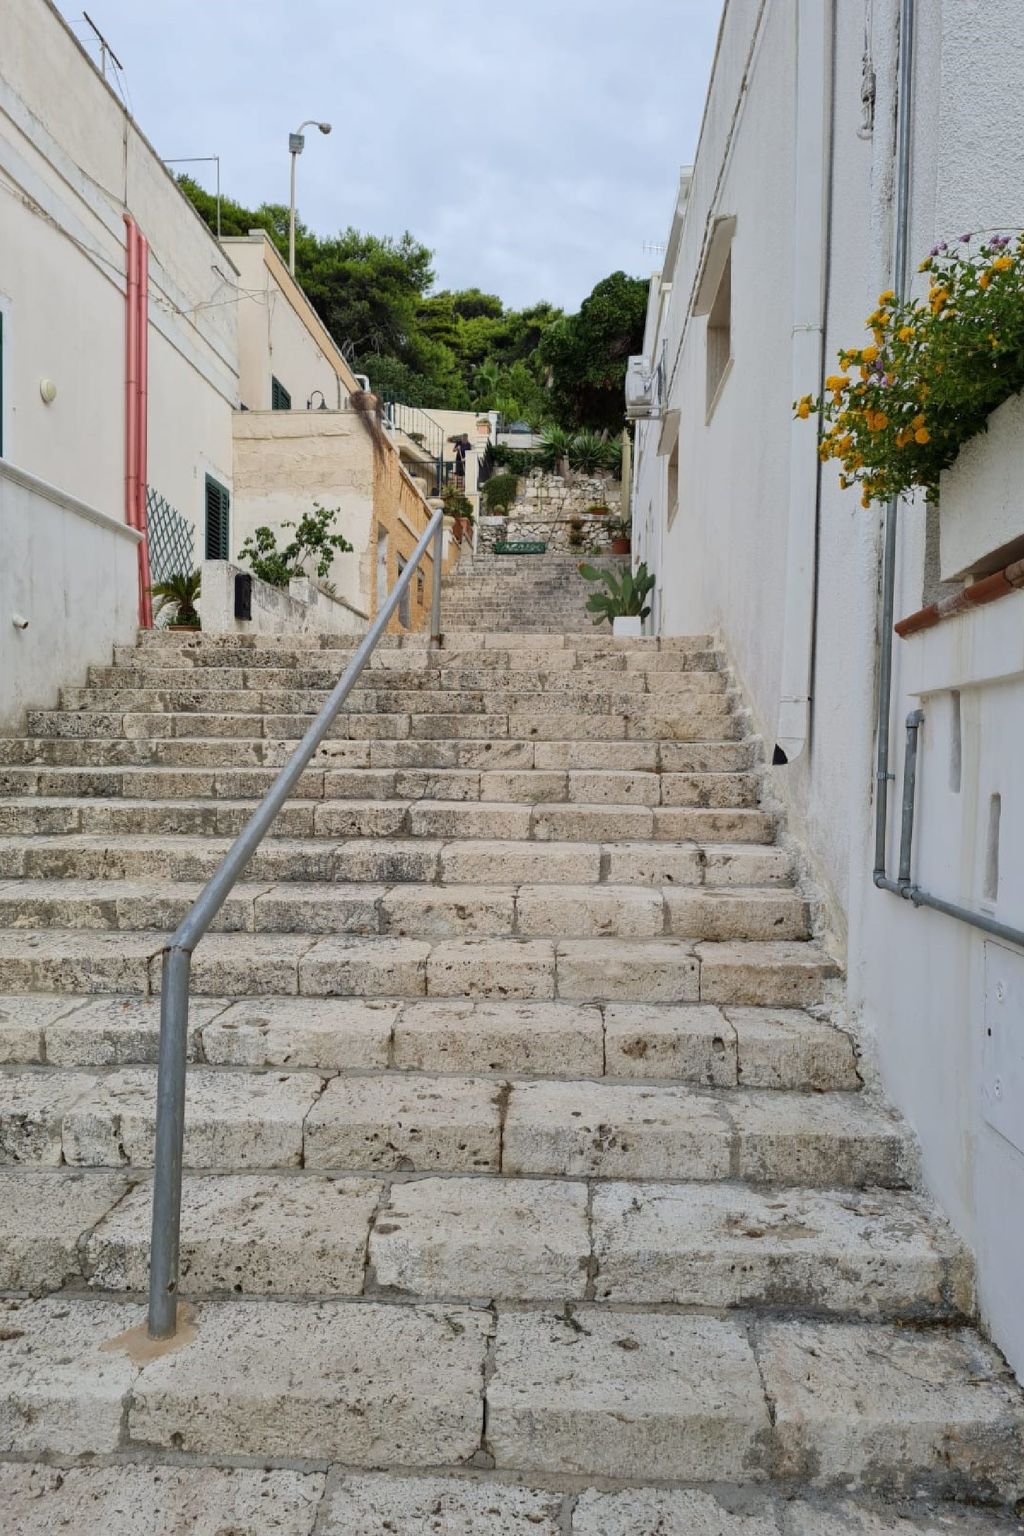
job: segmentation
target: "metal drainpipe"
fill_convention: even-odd
[[[891,498],[886,513],[882,594],[882,626],[879,665],[876,778],[874,883],[882,887],[886,880],[888,808],[888,788],[893,776],[890,770],[890,731],[892,684],[892,661],[898,505],[898,498]],[[896,220],[893,287],[900,300],[906,295],[908,265],[914,35],[916,0],[901,0],[897,157]]]

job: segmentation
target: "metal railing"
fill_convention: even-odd
[[[171,1337],[176,1331],[190,972],[192,953],[209,928],[343,706],[396,611],[428,548],[433,544],[433,575],[430,638],[439,638],[443,539],[443,513],[435,511],[400,577],[312,726],[163,950],[148,1322],[149,1337],[156,1339]]]

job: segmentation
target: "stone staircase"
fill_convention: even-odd
[[[828,1020],[836,967],[809,935],[807,909],[759,796],[758,757],[709,638],[614,642],[606,635],[468,631],[387,641],[194,960],[181,1274],[184,1326],[171,1346],[143,1340],[161,948],[350,658],[325,640],[144,636],[0,747],[0,1527],[18,1533],[276,1532],[293,1536],[758,1536],[1015,1531],[1024,1484],[1024,1407],[1004,1362],[974,1329],[972,1261],[914,1185],[914,1152],[903,1125],[862,1089],[854,1043]]]
[[[563,634],[595,631],[594,618],[586,609],[586,600],[597,588],[579,575],[580,561],[618,571],[628,566],[628,557],[596,556],[581,550],[575,554],[501,555],[481,551],[473,558],[464,557],[446,581],[442,608],[445,624],[453,631],[521,632]]]

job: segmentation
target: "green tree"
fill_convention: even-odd
[[[623,392],[627,358],[642,348],[649,283],[619,271],[598,283],[575,316],[564,317],[545,329],[537,348],[538,361],[551,369],[551,409],[557,421],[565,427],[615,431],[621,427],[624,413]]]

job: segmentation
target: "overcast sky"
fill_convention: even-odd
[[[298,212],[318,233],[328,234],[349,225],[380,235],[410,231],[435,251],[438,287],[479,286],[517,307],[545,298],[574,310],[599,278],[618,268],[644,275],[659,263],[643,244],[666,239],[680,166],[693,160],[722,0],[520,0],[500,8],[450,0],[88,0],[87,9],[123,63],[131,107],[148,137],[162,156],[220,154],[223,191],[249,206],[288,199],[287,132],[312,115],[334,124],[329,138],[310,130],[299,166]],[[60,10],[88,45],[80,0],[59,0]],[[213,167],[196,166],[196,177],[212,188]]]

